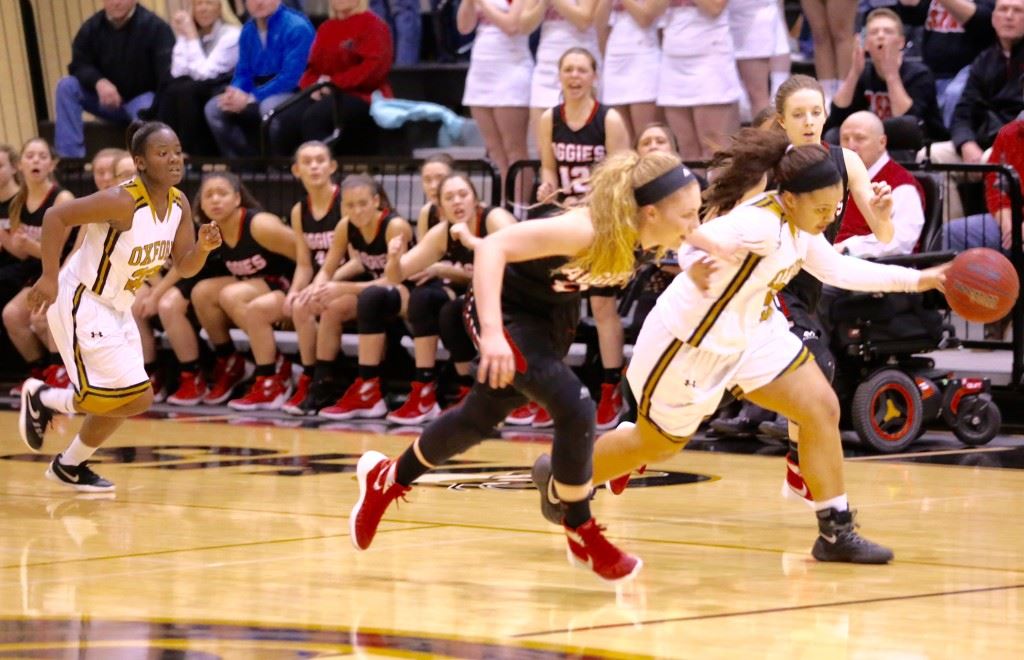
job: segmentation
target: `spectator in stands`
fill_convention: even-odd
[[[779,48],[778,31],[785,33],[785,23],[780,21],[780,5],[774,0],[728,0],[727,9],[737,62],[737,68],[749,101],[750,117],[755,115],[771,105],[770,88],[771,59]],[[788,34],[785,39],[785,51],[788,56]]]
[[[91,164],[91,170],[95,186],[98,191],[105,190],[113,186],[121,180],[116,177],[115,169],[118,160],[123,156],[127,155],[127,152],[121,149],[113,148],[105,148],[98,151],[93,157]]]
[[[995,40],[991,17],[995,0],[901,0],[895,8],[907,26],[923,26],[921,53],[924,64],[930,69],[935,79],[938,102],[945,127],[951,128],[954,109],[961,95],[967,80],[970,64],[980,52],[989,47]]]
[[[62,157],[81,158],[85,156],[83,110],[103,120],[126,125],[152,106],[157,95],[168,80],[174,37],[168,24],[134,0],[103,0],[103,8],[84,22],[73,40],[69,75],[57,83],[55,103],[55,152]]]
[[[334,86],[316,90],[309,95],[293,98],[292,104],[277,113],[270,127],[271,142],[275,155],[284,156],[292,154],[301,142],[331,139],[335,131],[339,132],[339,153],[356,155],[372,155],[376,147],[374,138],[377,129],[369,114],[371,95],[378,91],[387,97],[393,96],[388,81],[392,60],[392,41],[386,25],[374,13],[367,11],[367,0],[331,0],[332,18],[324,22],[316,32],[306,69],[298,83],[303,91],[318,83],[330,82]],[[337,110],[341,126],[334,124]]]
[[[664,109],[667,122],[678,139],[683,160],[697,160],[710,157],[714,144],[724,144],[725,138],[740,126],[738,103],[742,94],[742,87],[736,65],[734,47],[725,2],[684,3],[669,8],[664,32],[662,65],[660,71],[657,104]]]
[[[246,0],[224,0],[230,10],[239,23],[243,23],[250,19],[250,15],[246,5]],[[282,4],[297,11],[305,13],[306,7],[306,0],[282,0]]]
[[[883,120],[906,115],[916,117],[919,123],[923,124],[925,133],[932,139],[944,139],[948,135],[942,122],[937,103],[934,79],[925,65],[904,58],[903,51],[906,44],[903,25],[898,15],[889,8],[878,8],[869,13],[866,22],[866,39],[862,47],[859,37],[855,41],[853,61],[849,71],[833,98],[830,115],[826,124],[826,129],[840,126],[849,115],[860,110],[869,110]]]
[[[239,58],[232,81],[226,90],[208,101],[204,110],[207,122],[222,155],[234,158],[255,155],[257,151],[254,141],[263,115],[287,99],[296,89],[305,66],[314,35],[314,29],[306,16],[281,4],[281,0],[245,0],[251,17],[242,28],[239,40]]]
[[[854,45],[854,26],[857,16],[858,0],[800,0],[804,15],[810,27],[814,48],[814,66],[817,77],[825,91],[826,108],[849,72]]]
[[[475,33],[462,103],[468,107],[483,136],[488,157],[498,168],[503,180],[511,163],[528,159],[528,130],[531,82],[534,66],[528,42],[529,35],[520,30],[520,18],[525,0],[464,0],[459,7],[456,19],[458,30],[463,34]]]
[[[387,324],[400,317],[405,318],[413,336],[416,371],[407,400],[400,408],[388,414],[386,406],[374,410],[375,400],[366,401],[355,388],[338,403],[336,417],[347,410],[353,416],[387,416],[388,421],[402,425],[422,424],[439,416],[436,358],[441,317],[447,307],[458,304],[456,298],[465,293],[472,278],[473,247],[478,240],[515,222],[514,217],[502,208],[485,206],[479,203],[475,188],[465,173],[453,173],[442,182],[439,192],[443,219],[410,251],[402,235],[389,244],[386,283],[368,287],[359,294],[358,310],[359,340],[359,366],[361,374],[367,367],[378,368],[384,356]],[[467,353],[454,357],[462,386],[471,387],[469,363],[476,354],[471,345]]]
[[[282,299],[289,285],[288,277],[295,257],[294,235],[277,215],[261,211],[259,205],[234,174],[222,171],[205,175],[201,185],[197,215],[201,223],[217,222],[224,240],[218,251],[230,275],[205,279],[197,283],[191,294],[191,300],[197,317],[206,331],[217,358],[213,383],[203,399],[205,404],[220,404],[230,398],[233,390],[246,376],[245,359],[235,349],[229,333],[232,323],[245,331],[248,320],[245,313],[249,302],[269,292],[277,292]],[[272,358],[270,364],[258,364],[255,376],[259,377],[274,376],[275,365]],[[281,366],[290,370],[290,363],[284,361]],[[196,389],[206,389],[203,382]],[[282,393],[281,402],[288,396]]]
[[[989,173],[985,178],[987,213],[970,216],[950,221],[944,228],[943,246],[951,250],[960,251],[974,247],[987,247],[1008,252],[1012,245],[1012,211],[1006,180],[997,173]],[[1024,112],[1017,119],[1005,125],[998,133],[987,162],[995,164],[1004,164],[1013,167],[1019,175],[1024,174]]]
[[[18,156],[19,190],[9,204],[9,229],[0,231],[0,246],[21,262],[21,291],[3,307],[2,319],[8,335],[20,355],[30,367],[30,376],[44,380],[49,385],[60,388],[66,387],[70,384],[60,356],[49,332],[45,311],[41,313],[29,307],[27,296],[30,288],[42,274],[41,253],[42,218],[48,209],[72,200],[74,196],[58,184],[54,176],[57,158],[49,144],[41,138],[34,138],[26,142]],[[62,262],[71,252],[78,232],[68,229],[61,257]]]
[[[204,105],[215,95],[221,93],[230,81],[239,57],[239,40],[240,28],[226,16],[221,0],[193,0],[190,11],[178,11],[172,17],[171,23],[176,39],[172,54],[171,69],[172,80],[160,96],[157,111],[158,118],[174,128],[180,139],[184,151],[191,155],[211,155],[216,153],[216,145],[204,117]]]
[[[416,226],[416,241],[421,240],[431,228],[441,222],[441,212],[438,195],[439,185],[452,173],[454,166],[454,161],[448,153],[439,153],[426,158],[420,168],[421,184],[426,200],[418,215]]]
[[[858,111],[847,117],[840,129],[841,146],[858,154],[863,162],[872,183],[885,183],[890,186],[893,203],[891,215],[895,236],[887,243],[882,243],[872,232],[856,204],[848,204],[834,244],[837,251],[861,258],[911,254],[916,250],[924,223],[924,190],[910,172],[890,158],[886,148],[887,140],[881,120],[872,112]]]
[[[965,89],[955,109],[950,141],[931,145],[929,154],[932,161],[940,163],[962,162],[972,164],[983,162],[987,157],[986,150],[990,149],[1000,129],[1024,110],[1022,78],[1024,74],[1024,0],[997,0],[992,16],[992,23],[999,42],[982,52],[972,63]],[[950,186],[947,196],[949,200],[949,217],[956,218],[963,215],[963,208],[955,186]]]
[[[616,109],[623,118],[631,136],[635,136],[658,117],[656,104],[661,53],[658,32],[660,19],[668,7],[667,0],[648,0],[644,2],[633,0],[599,0],[596,21],[599,30],[606,31],[610,27],[604,49],[604,80],[601,100]],[[765,78],[765,94],[767,94],[767,72]]]
[[[659,151],[678,156],[678,144],[674,135],[668,125],[660,122],[651,122],[638,134],[634,149],[642,156],[652,152]]]
[[[115,182],[120,182],[128,180],[136,175],[136,169],[133,157],[127,151],[122,151],[122,155],[115,161],[114,168],[114,176]]]
[[[336,228],[341,220],[339,187],[332,180],[338,166],[325,142],[306,142],[296,151],[292,168],[292,174],[299,179],[307,196],[293,206],[290,213],[290,223],[296,258],[294,272],[287,294],[275,290],[264,293],[246,303],[240,314],[246,323],[238,325],[247,333],[258,376],[244,396],[229,402],[229,407],[239,410],[276,409],[283,406],[286,412],[301,414],[301,403],[306,398],[315,370],[316,333],[304,325],[297,334],[299,353],[303,371],[291,397],[285,401],[292,386],[290,368],[273,370],[274,365],[281,359],[275,346],[274,329],[277,324],[292,317],[296,300],[311,282],[325,260]]]
[[[540,35],[536,53],[536,61],[531,80],[530,105],[530,126],[535,128],[542,112],[559,104],[562,90],[559,75],[561,57],[570,48],[577,47],[585,49],[596,59],[600,52],[598,37],[594,24],[597,0],[522,0],[524,4],[519,23],[521,34],[530,34],[540,26]]]
[[[389,202],[374,179],[366,175],[349,175],[341,183],[341,206],[343,217],[335,229],[330,247],[319,270],[311,283],[295,299],[293,305],[293,320],[298,333],[305,332],[304,328],[311,328],[316,336],[316,365],[308,396],[299,407],[298,414],[321,414],[332,418],[330,403],[337,398],[338,390],[334,364],[340,348],[343,324],[356,318],[358,296],[365,288],[383,282],[389,241],[400,235],[406,243],[411,243],[413,233],[410,224],[391,210]],[[368,368],[360,371],[355,391],[362,393],[377,406],[385,406],[379,395],[379,369]],[[351,417],[343,408],[341,419]],[[342,261],[350,253],[352,257],[342,265]],[[335,409],[343,402],[338,400]]]
[[[394,64],[401,66],[409,66],[418,64],[420,57],[422,22],[421,15],[421,5],[419,0],[370,0],[370,7],[373,13],[383,20],[390,28],[394,46]]]

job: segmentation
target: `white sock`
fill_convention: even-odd
[[[77,434],[64,453],[62,451],[60,464],[70,466],[76,466],[89,459],[97,449],[86,445]]]
[[[814,501],[815,511],[820,511],[828,509],[834,509],[838,511],[845,511],[849,509],[847,495],[846,493],[824,501]]]
[[[59,388],[49,387],[44,389],[40,394],[40,400],[46,407],[61,413],[70,414],[74,414],[76,411],[74,407],[74,390],[70,388]]]

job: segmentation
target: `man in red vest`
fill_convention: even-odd
[[[863,161],[872,182],[884,182],[890,184],[893,200],[892,221],[895,228],[895,236],[889,243],[882,243],[874,236],[857,206],[847,200],[847,209],[835,241],[835,248],[843,253],[862,258],[910,254],[916,250],[924,223],[924,192],[921,186],[909,171],[891,159],[886,150],[887,141],[882,122],[876,115],[866,111],[852,113],[843,123],[840,130],[840,141],[842,146],[857,153]]]

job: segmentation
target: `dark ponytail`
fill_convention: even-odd
[[[173,129],[165,123],[153,121],[147,122],[140,120],[133,120],[126,130],[126,147],[130,155],[140,157],[145,155],[145,151],[149,138],[154,134],[165,129],[174,133]]]
[[[705,203],[709,210],[708,217],[728,212],[753,188],[757,186],[763,176],[775,168],[783,157],[789,145],[788,137],[783,133],[752,128],[744,128],[732,137],[730,144],[713,155],[709,168],[713,172],[711,184],[704,194]]]

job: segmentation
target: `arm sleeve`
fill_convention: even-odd
[[[387,27],[382,21],[372,21],[372,28],[360,35],[354,46],[354,54],[360,59],[359,63],[344,70],[332,73],[331,81],[342,90],[370,90],[379,88],[387,78],[393,57],[392,41]]]
[[[285,44],[285,51],[282,58],[281,70],[270,80],[252,90],[252,94],[260,101],[277,94],[289,93],[295,90],[305,69],[314,36],[314,32],[311,25],[307,23],[300,23],[289,27],[279,43]]]
[[[915,270],[898,266],[878,264],[853,257],[839,255],[822,235],[817,235],[810,241],[804,263],[804,269],[824,283],[847,290],[873,292],[917,292],[921,274]]]
[[[72,44],[72,57],[68,68],[70,75],[76,77],[84,90],[93,90],[97,82],[105,77],[96,65],[93,51],[94,27],[92,19],[85,22],[76,34]]]
[[[247,93],[253,93],[253,66],[254,48],[253,39],[259,39],[254,33],[256,28],[251,24],[246,24],[242,29],[239,39],[239,56],[231,86]]]
[[[954,110],[951,133],[952,140],[957,149],[967,142],[978,140],[972,122],[973,111],[982,98],[981,79],[978,73],[981,68],[983,53],[972,63],[967,82],[961,97]]]
[[[1010,206],[1009,198],[1002,186],[1002,177],[997,173],[993,172],[985,175],[985,184],[986,206],[989,212],[994,215],[1001,209]],[[1009,134],[1006,130],[1000,130],[993,145],[992,150],[987,162],[994,164],[1006,162],[1006,140]]]
[[[893,207],[892,216],[895,232],[893,240],[888,243],[882,243],[872,234],[851,237],[842,242],[841,246],[847,248],[852,256],[862,258],[912,254],[917,244],[924,224],[924,212],[920,196],[912,185],[900,185],[893,190]]]

